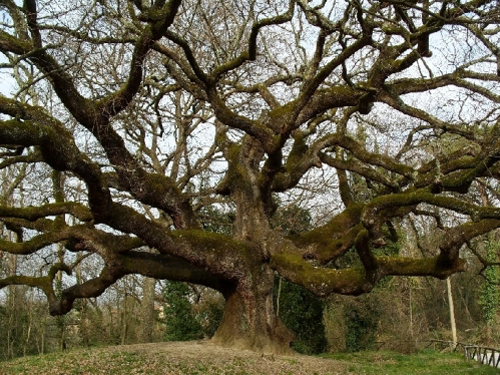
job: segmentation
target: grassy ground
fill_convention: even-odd
[[[405,355],[393,352],[363,352],[347,354],[327,354],[322,356],[330,359],[346,361],[349,363],[346,373],[357,374],[391,375],[408,374],[431,374],[439,375],[472,374],[500,374],[500,370],[473,362],[466,362],[461,354],[453,353],[441,353],[434,351],[426,351],[409,355]]]
[[[403,355],[392,352],[367,352],[348,354],[331,354],[315,357],[298,355],[293,357],[265,356],[250,352],[219,348],[206,343],[192,343],[162,343],[87,349],[27,357],[0,363],[0,374],[65,374],[191,374],[229,374],[233,375],[254,374],[281,374],[285,375],[316,374],[434,374],[439,375],[454,374],[500,374],[499,370],[473,363],[468,363],[458,354],[442,354],[435,352],[426,352],[410,355]]]

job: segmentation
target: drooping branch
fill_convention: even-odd
[[[76,299],[97,297],[102,294],[105,290],[119,279],[128,274],[140,274],[158,279],[164,279],[189,282],[207,286],[216,289],[221,289],[221,284],[219,279],[215,277],[210,273],[202,269],[195,268],[187,262],[173,258],[142,252],[135,252],[122,255],[115,258],[112,264],[104,268],[99,276],[83,283],[72,286],[62,291],[61,298],[49,297],[49,307],[51,315],[63,315],[70,311]],[[26,280],[18,280],[21,282]]]
[[[43,162],[43,158],[40,153],[36,152],[30,152],[26,155],[3,155],[4,159],[0,163],[0,170],[17,164],[28,164],[32,163]]]
[[[43,291],[47,298],[49,302],[49,306],[57,301],[56,296],[53,285],[53,282],[56,276],[59,271],[63,271],[70,275],[71,275],[72,271],[70,267],[63,263],[56,263],[51,267],[46,276],[42,276],[38,277],[34,276],[28,276],[14,275],[0,280],[0,290],[8,286],[13,285],[24,285],[38,288]]]
[[[92,217],[91,213],[87,207],[78,203],[67,202],[63,203],[57,203],[36,207],[20,208],[8,206],[0,206],[0,218],[5,218],[12,217],[32,221],[49,216],[55,215],[68,214],[72,215],[81,221],[90,221]]]
[[[439,264],[444,267],[448,267],[455,262],[459,255],[459,251],[462,246],[474,238],[492,231],[500,227],[500,219],[496,218],[485,219],[474,222],[469,222],[446,230],[442,241],[439,246],[440,250],[440,253],[438,257]]]
[[[13,242],[1,239],[0,240],[0,249],[8,253],[22,255],[27,255],[35,253],[39,250],[55,243],[70,239],[74,237],[78,231],[78,226],[73,228],[62,229],[56,232],[51,232],[45,233],[35,236],[28,241],[20,242]]]
[[[72,309],[74,301],[78,298],[91,298],[100,296],[106,289],[122,277],[125,276],[125,272],[115,269],[112,272],[108,267],[104,267],[99,276],[80,284],[73,285],[73,286],[63,290],[59,299],[55,295],[53,291],[48,293],[44,291],[47,296],[49,304],[49,311],[51,315],[63,315],[67,313]]]
[[[321,297],[327,296],[333,293],[356,295],[368,292],[383,278],[387,276],[430,276],[443,279],[456,272],[464,272],[467,268],[467,263],[458,257],[458,251],[468,238],[472,238],[499,226],[499,221],[495,220],[480,226],[455,228],[457,233],[464,229],[466,233],[456,237],[450,234],[455,240],[443,241],[440,255],[430,258],[414,258],[375,256],[369,248],[370,237],[368,231],[364,230],[357,231],[355,242],[363,267],[339,269],[335,270],[316,267],[305,259],[302,253],[295,248],[291,243],[285,241],[281,245],[280,250],[273,254],[271,265],[285,278],[304,287],[313,293]]]
[[[161,280],[165,279],[175,281],[182,281],[206,286],[217,290],[221,290],[223,285],[222,280],[212,274],[204,269],[195,267],[188,262],[172,257],[141,252],[130,252],[120,257],[120,261],[128,274],[139,274]]]
[[[25,146],[39,146],[44,159],[53,169],[61,171],[65,170],[74,172],[85,181],[89,190],[89,202],[95,218],[106,215],[106,208],[111,200],[109,191],[97,165],[92,162],[88,157],[80,152],[70,135],[63,125],[41,112],[34,118],[26,121],[12,120],[0,121],[0,139],[9,144],[15,144]],[[32,118],[30,113],[33,109],[26,106],[19,111],[23,117]],[[23,109],[29,109],[28,113],[23,113]],[[2,105],[4,101],[0,100],[0,111]]]
[[[200,229],[180,230],[167,232],[162,224],[149,220],[131,208],[113,202],[110,208],[109,225],[125,233],[131,233],[135,235],[151,248],[155,248],[162,254],[176,257],[187,261],[196,267],[208,270],[215,275],[231,279],[240,274],[244,274],[247,261],[247,255],[252,253],[252,249],[245,244],[225,235],[206,232]]]
[[[337,270],[316,267],[302,258],[301,254],[288,249],[276,254],[272,258],[271,264],[281,276],[294,283],[302,286],[319,297],[325,297],[334,293],[350,295],[357,295],[371,291],[377,282],[386,276],[392,275],[397,276],[403,275],[408,276],[430,276],[443,279],[454,273],[465,271],[467,267],[465,260],[457,259],[451,267],[444,267],[438,257],[423,259],[393,257],[372,257],[372,267],[369,271],[362,267],[341,269]]]
[[[304,258],[314,258],[324,264],[341,256],[353,246],[359,232],[362,228],[360,221],[364,206],[363,204],[352,204],[339,214],[334,217],[326,224],[308,232],[296,235],[289,238],[297,248],[299,248],[301,253]]]

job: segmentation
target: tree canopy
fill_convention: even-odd
[[[356,295],[368,292],[384,277],[405,275],[444,278],[468,268],[461,251],[470,241],[499,227],[498,188],[500,149],[500,7],[497,0],[278,1],[146,0],[23,0],[0,0],[0,39],[2,87],[0,98],[0,166],[2,173],[0,220],[3,225],[0,251],[28,259],[14,274],[0,274],[0,288],[20,284],[40,288],[46,295],[53,315],[69,312],[76,299],[98,296],[124,275],[133,274],[205,285],[221,292],[226,300],[225,314],[213,340],[218,344],[275,352],[286,351],[294,337],[275,314],[272,295],[275,274],[323,298],[333,293]],[[405,224],[419,216],[436,224],[436,253],[410,255],[393,245],[404,233]],[[311,212],[315,226],[304,233],[290,233],[287,225],[273,226],[270,219],[295,203]],[[71,277],[76,266],[93,261],[95,272],[82,280]],[[56,275],[64,271],[67,286],[56,293]],[[493,263],[476,252],[485,265]]]

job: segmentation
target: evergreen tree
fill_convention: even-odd
[[[165,337],[167,341],[186,341],[200,339],[203,337],[202,328],[193,311],[192,305],[189,299],[189,287],[186,283],[180,282],[167,282],[164,292],[164,296],[167,303],[165,310],[165,319],[166,327]]]

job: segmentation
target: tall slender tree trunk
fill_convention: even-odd
[[[66,316],[56,316],[56,324],[58,329],[59,343],[59,349],[62,351],[66,350],[67,345],[66,344],[66,333],[65,335],[66,327]],[[55,291],[58,296],[60,296],[62,292],[62,276],[63,276],[61,271],[59,271],[56,276],[56,280],[55,284],[56,286]],[[58,254],[59,262],[63,263],[64,259],[64,254],[65,250],[63,245],[60,242],[58,245]]]
[[[144,278],[143,285],[143,296],[141,304],[141,316],[142,318],[139,336],[139,341],[145,343],[152,342],[153,336],[153,332],[155,321],[154,301],[155,289],[155,279],[149,278]]]
[[[121,316],[121,333],[120,344],[123,345],[125,344],[128,330],[127,307],[127,297],[125,294],[125,296],[122,307]]]
[[[413,305],[412,286],[410,281],[409,286],[409,306],[410,324],[410,334],[412,341],[414,338],[413,317]]]
[[[47,324],[47,314],[44,314],[42,324],[42,331],[40,347],[40,354],[44,354],[45,352],[46,333],[47,329],[46,330]]]
[[[28,351],[30,341],[31,337],[31,333],[33,324],[33,320],[34,298],[34,293],[32,288],[29,292],[30,297],[29,300],[29,305],[27,306],[28,312],[28,324],[26,337],[23,349],[23,356],[26,356]]]
[[[453,348],[455,348],[457,344],[457,336],[456,323],[454,309],[453,297],[451,283],[451,276],[446,279],[447,284],[448,298],[450,312],[450,316],[451,328],[452,334]]]
[[[280,312],[280,303],[282,287],[282,277],[279,277],[278,286],[277,296],[276,301],[276,314],[279,318]]]
[[[13,329],[17,324],[16,313],[18,310],[17,304],[20,303],[19,299],[19,288],[16,286],[10,286],[8,289],[8,295],[7,299],[9,308],[9,320],[7,332],[7,358],[15,358],[15,342],[17,338],[13,336]],[[15,254],[10,256],[9,267],[9,272],[10,276],[15,276],[17,272],[18,258]]]

